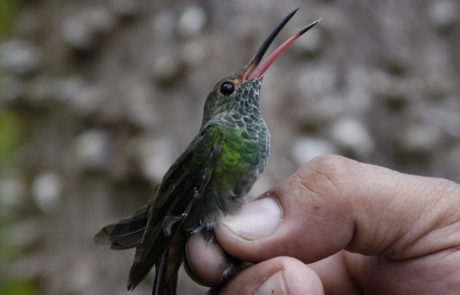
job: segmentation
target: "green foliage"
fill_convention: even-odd
[[[5,281],[0,284],[0,294],[11,295],[34,295],[38,294],[37,288],[35,283],[33,281],[27,280],[11,280],[9,281]]]
[[[10,111],[2,111],[0,107],[0,163],[9,164],[12,156],[19,145],[22,138],[22,121],[19,115]]]
[[[16,0],[0,0],[0,40],[4,38],[10,31],[16,20],[20,7],[20,1]]]
[[[12,158],[22,139],[22,121],[19,114],[9,110],[5,110],[0,103],[0,174],[5,166],[12,164]],[[33,295],[38,294],[36,282],[30,280],[10,279],[8,273],[8,269],[6,268],[0,272],[0,294],[11,295]],[[20,8],[21,0],[0,0],[0,41],[8,36],[12,29],[16,21]],[[9,238],[10,233],[7,221],[4,221],[0,223],[0,265],[7,265],[13,257],[17,256],[20,249],[13,248],[6,242]],[[5,215],[1,211],[0,216]]]
[[[1,220],[0,225],[0,264],[5,264],[9,262],[19,254],[21,250],[16,247],[10,243],[8,241],[12,235],[10,227],[11,222],[6,220]],[[0,215],[2,218],[7,215],[0,211]],[[4,210],[4,208],[0,208],[0,210]],[[0,276],[4,274],[0,272]],[[4,294],[1,291],[0,294]],[[0,281],[1,283],[1,278]]]

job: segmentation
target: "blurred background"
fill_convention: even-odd
[[[266,170],[252,192],[253,197],[281,181],[314,156],[327,153],[335,153],[406,172],[460,180],[460,3],[455,0],[315,0],[191,1],[129,0],[0,0],[0,294],[15,295],[50,294],[129,294],[124,288],[134,251],[115,252],[92,244],[93,234],[103,225],[129,215],[145,203],[169,166],[197,133],[206,96],[217,80],[237,70],[248,61],[264,38],[287,13],[297,7],[301,9],[276,40],[278,45],[306,24],[320,17],[324,20],[291,47],[270,69],[264,80],[261,105],[272,136],[273,150]],[[204,294],[205,290],[182,275],[179,294]],[[149,294],[153,282],[150,277],[131,294]]]

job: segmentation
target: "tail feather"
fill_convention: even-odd
[[[128,290],[132,290],[149,272],[154,265],[158,270],[158,265],[162,259],[161,258],[170,246],[176,243],[176,240],[183,240],[179,237],[183,235],[181,228],[184,222],[195,202],[202,190],[193,189],[194,181],[185,181],[170,188],[171,195],[179,195],[179,192],[183,192],[181,198],[168,199],[167,207],[172,208],[165,214],[163,211],[163,218],[161,222],[149,222],[145,231],[142,243],[137,246],[135,256],[134,262],[131,268],[128,281]],[[154,216],[160,216],[160,213],[154,210]]]
[[[107,225],[103,228],[95,235],[94,240],[95,244],[107,244],[111,245],[111,248],[117,250],[127,249],[135,247],[140,244],[146,227],[148,216],[148,210],[149,206],[145,206],[137,211],[135,215],[131,217],[122,220],[117,223]]]
[[[154,224],[151,229],[147,229],[148,233],[148,239],[154,241],[155,241],[155,247],[147,247],[144,245],[145,239],[136,249],[135,257],[134,262],[131,268],[128,281],[128,290],[133,290],[143,279],[148,273],[154,265],[156,265],[161,258],[164,251],[168,245],[171,239],[163,235],[162,232],[161,224]]]
[[[170,245],[167,249],[163,254],[159,262],[155,266],[155,276],[154,287],[151,295],[175,295],[178,277],[178,271],[182,262],[185,243],[185,234],[178,234]]]

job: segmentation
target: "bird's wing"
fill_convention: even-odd
[[[126,218],[116,223],[110,224],[101,229],[94,237],[94,242],[97,244],[110,244],[112,249],[119,250],[127,249],[135,247],[141,242],[146,226],[150,204],[138,209],[134,216]]]
[[[194,204],[204,193],[213,173],[213,167],[221,152],[223,139],[221,130],[216,126],[210,126],[201,131],[183,154],[175,162],[165,175],[156,195],[155,200],[149,211],[149,218],[142,242],[137,248],[134,262],[130,272],[128,289],[132,289],[141,281],[154,265],[159,264],[161,258],[181,227]]]

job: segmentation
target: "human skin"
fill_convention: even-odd
[[[315,158],[287,179],[254,201],[247,203],[240,211],[223,219],[215,230],[218,243],[209,244],[199,235],[192,236],[186,245],[188,271],[198,282],[213,287],[221,294],[288,294],[292,295],[345,294],[406,294],[460,294],[460,185],[445,179],[425,177],[405,174],[381,167],[362,163],[339,156],[329,155]],[[222,282],[225,259],[224,251],[233,256],[254,263],[227,282]]]

